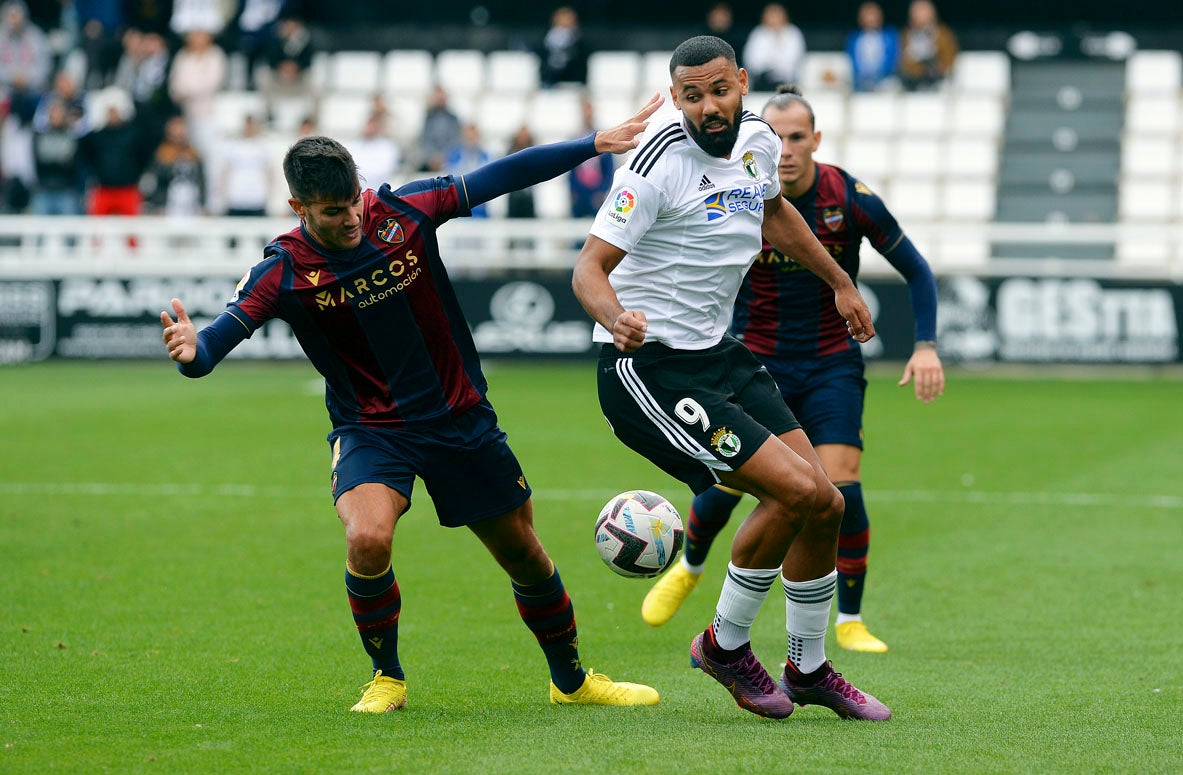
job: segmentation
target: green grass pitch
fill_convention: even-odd
[[[506,579],[469,533],[440,529],[421,486],[395,537],[395,565],[404,599],[399,642],[411,693],[407,710],[379,717],[347,713],[369,673],[343,590],[343,539],[328,496],[327,421],[317,377],[307,365],[227,363],[205,380],[185,380],[165,360],[157,363],[52,363],[0,371],[0,773],[263,773],[1177,772],[1183,769],[1183,383],[1171,378],[997,379],[987,373],[953,372],[946,397],[926,407],[894,384],[896,370],[871,375],[863,478],[874,532],[865,615],[892,650],[883,656],[827,650],[839,671],[892,706],[896,718],[882,725],[847,722],[811,706],[778,723],[740,711],[718,685],[688,666],[688,641],[712,616],[726,552],[710,557],[708,578],[669,626],[649,629],[638,615],[648,583],[615,577],[593,550],[592,526],[602,502],[625,488],[657,489],[686,510],[687,491],[616,442],[599,413],[592,366],[490,364],[491,397],[536,493],[536,523],[575,600],[585,664],[619,679],[646,681],[662,692],[662,705],[648,710],[549,706],[545,662],[517,615]],[[771,667],[784,657],[783,601],[773,594],[752,631],[756,653]]]

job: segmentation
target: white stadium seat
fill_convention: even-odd
[[[632,51],[596,51],[589,55],[587,86],[593,95],[608,94],[635,94],[639,88],[641,71],[641,55]]]
[[[317,126],[318,131],[329,136],[350,138],[360,135],[374,107],[373,99],[363,93],[346,93],[326,94],[321,100],[318,111]]]
[[[1122,175],[1128,177],[1136,176],[1144,178],[1168,178],[1177,175],[1176,162],[1179,150],[1176,138],[1139,135],[1128,135],[1122,143],[1121,166]]]
[[[571,139],[580,135],[583,130],[582,112],[579,91],[567,89],[541,90],[533,96],[527,111],[527,123],[537,142],[542,143]]]
[[[526,122],[528,104],[531,98],[525,95],[489,92],[477,100],[475,114],[475,122],[486,145],[491,148],[500,152],[506,149],[510,140]]]
[[[258,92],[236,91],[226,91],[214,94],[213,111],[217,129],[224,135],[235,135],[240,133],[246,116],[253,115],[263,123],[267,124],[268,112],[265,96]]]
[[[877,180],[882,180],[891,174],[890,142],[886,137],[864,136],[851,136],[847,138],[845,149],[845,166],[855,177]]]
[[[388,94],[409,95],[426,95],[434,85],[434,59],[429,51],[417,49],[397,49],[387,52],[383,59],[381,80],[383,91]]]
[[[1127,102],[1125,128],[1127,133],[1139,134],[1175,135],[1180,130],[1180,106],[1177,94],[1132,95]]]
[[[937,183],[932,180],[896,178],[889,183],[883,198],[892,214],[906,227],[907,222],[926,222],[936,219],[939,209],[939,189]]]
[[[943,217],[949,220],[961,220],[983,222],[992,219],[996,211],[996,188],[993,181],[948,180],[944,184],[940,199]]]
[[[852,82],[852,68],[849,58],[845,52],[807,52],[802,64],[800,86],[807,99],[816,93],[826,91],[836,91],[845,92],[849,90]]]
[[[958,54],[954,64],[952,79],[955,91],[964,94],[976,94],[1000,97],[1010,93],[1010,61],[1007,54],[1001,51],[963,51]]]
[[[1126,91],[1130,94],[1176,94],[1183,86],[1183,55],[1174,50],[1135,52],[1126,62]]]
[[[958,95],[953,100],[951,120],[951,131],[958,136],[982,136],[996,138],[1001,136],[1005,119],[1004,103],[998,97],[975,95]]]
[[[901,131],[909,135],[942,135],[948,130],[950,119],[949,100],[946,94],[941,92],[918,92],[901,95]]]
[[[813,155],[815,161],[845,168],[845,139],[840,135],[833,135],[823,132],[821,142],[818,149]]]
[[[378,92],[381,86],[382,54],[371,51],[338,51],[329,55],[327,89],[333,92],[360,92],[370,94]]]
[[[278,131],[295,133],[305,118],[311,118],[315,121],[317,117],[316,110],[316,99],[311,95],[300,94],[296,95],[272,97],[269,104],[269,109],[272,127]]]
[[[537,55],[527,51],[493,51],[488,54],[487,62],[488,68],[488,87],[491,92],[524,95],[529,95],[538,90],[540,77],[540,63]]]
[[[639,96],[642,102],[646,100],[656,92],[660,92],[669,101],[670,97],[671,79],[669,71],[669,64],[673,51],[649,51],[643,55],[639,82],[638,84]]]
[[[540,218],[569,218],[571,214],[571,205],[569,181],[566,175],[561,175],[555,178],[545,181],[535,186],[535,197],[536,215]]]
[[[999,147],[995,139],[986,137],[962,137],[953,135],[948,142],[945,155],[946,163],[946,173],[949,177],[972,178],[993,180],[998,174]]]
[[[435,60],[435,80],[450,96],[475,96],[486,88],[486,56],[482,51],[467,49],[454,49],[439,52]]]
[[[850,96],[847,130],[849,134],[882,137],[894,135],[899,128],[900,118],[899,100],[896,94],[889,93],[857,93]]]
[[[814,111],[816,126],[823,134],[823,143],[830,138],[839,139],[846,133],[847,125],[847,103],[845,95],[837,92],[820,92],[814,95],[806,97]]]
[[[1119,218],[1124,221],[1143,222],[1163,222],[1171,220],[1175,213],[1175,200],[1178,186],[1169,180],[1147,180],[1126,177],[1120,182],[1118,210]]]
[[[421,134],[427,106],[425,96],[417,94],[404,95],[388,94],[384,99],[389,112],[386,124],[387,129],[406,153],[417,146]]]
[[[935,179],[941,175],[946,166],[946,162],[943,143],[940,139],[932,137],[903,135],[894,143],[893,163],[892,174],[897,177]]]

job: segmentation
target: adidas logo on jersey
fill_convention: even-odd
[[[711,180],[704,174],[697,189],[701,192],[702,191],[709,190],[715,188],[715,186]]]

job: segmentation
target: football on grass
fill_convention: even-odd
[[[608,567],[621,576],[637,578],[650,578],[661,574],[677,559],[683,540],[683,524],[679,513],[667,499],[656,493],[643,490],[634,490],[619,494],[605,505],[597,518],[595,528],[595,544],[601,557]]]

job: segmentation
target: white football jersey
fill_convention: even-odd
[[[616,171],[611,192],[597,214],[590,233],[627,253],[608,277],[624,309],[644,311],[648,321],[647,338],[678,349],[704,349],[718,343],[729,328],[734,300],[745,275],[763,245],[761,233],[765,200],[781,196],[777,167],[782,143],[768,124],[746,109],[741,115],[738,137],[730,158],[716,158],[703,151],[688,134],[679,113],[648,128],[630,162]],[[612,342],[612,334],[597,323],[592,338],[598,342]]]

